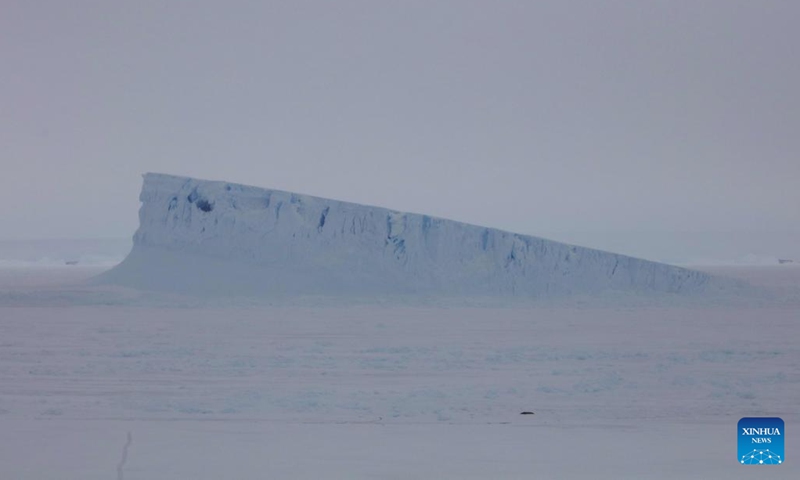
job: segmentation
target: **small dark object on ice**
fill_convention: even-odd
[[[525,411],[521,412],[521,415],[534,415],[534,412],[528,411]]]
[[[68,260],[64,263],[67,265],[71,265],[70,266],[79,264],[78,263],[78,260]]]

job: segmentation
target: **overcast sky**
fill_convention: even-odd
[[[429,214],[653,258],[705,255],[717,248],[732,254],[800,255],[800,39],[800,2],[792,1],[409,1],[135,1],[0,1],[0,238],[130,237],[136,228],[141,173],[152,171],[232,181]]]

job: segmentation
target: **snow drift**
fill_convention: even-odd
[[[125,260],[100,278],[103,282],[150,290],[205,294],[308,295],[374,295],[509,296],[530,298],[615,291],[642,293],[669,293],[694,294],[716,286],[714,278],[705,273],[558,242],[422,215],[218,181],[204,181],[170,175],[147,173],[141,194],[140,226],[134,236],[134,247]]]

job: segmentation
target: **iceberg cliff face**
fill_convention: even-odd
[[[553,241],[421,215],[255,187],[152,173],[145,175],[141,195],[140,226],[134,237],[134,247],[127,259],[103,276],[107,282],[143,288],[178,292],[264,294],[346,294],[503,295],[533,298],[554,295],[596,293],[606,291],[692,293],[704,290],[712,278],[703,273]]]

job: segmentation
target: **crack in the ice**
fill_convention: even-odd
[[[132,444],[132,436],[131,432],[127,432],[127,440],[123,448],[122,457],[117,467],[117,480],[123,480],[123,468],[127,460],[129,446]]]

